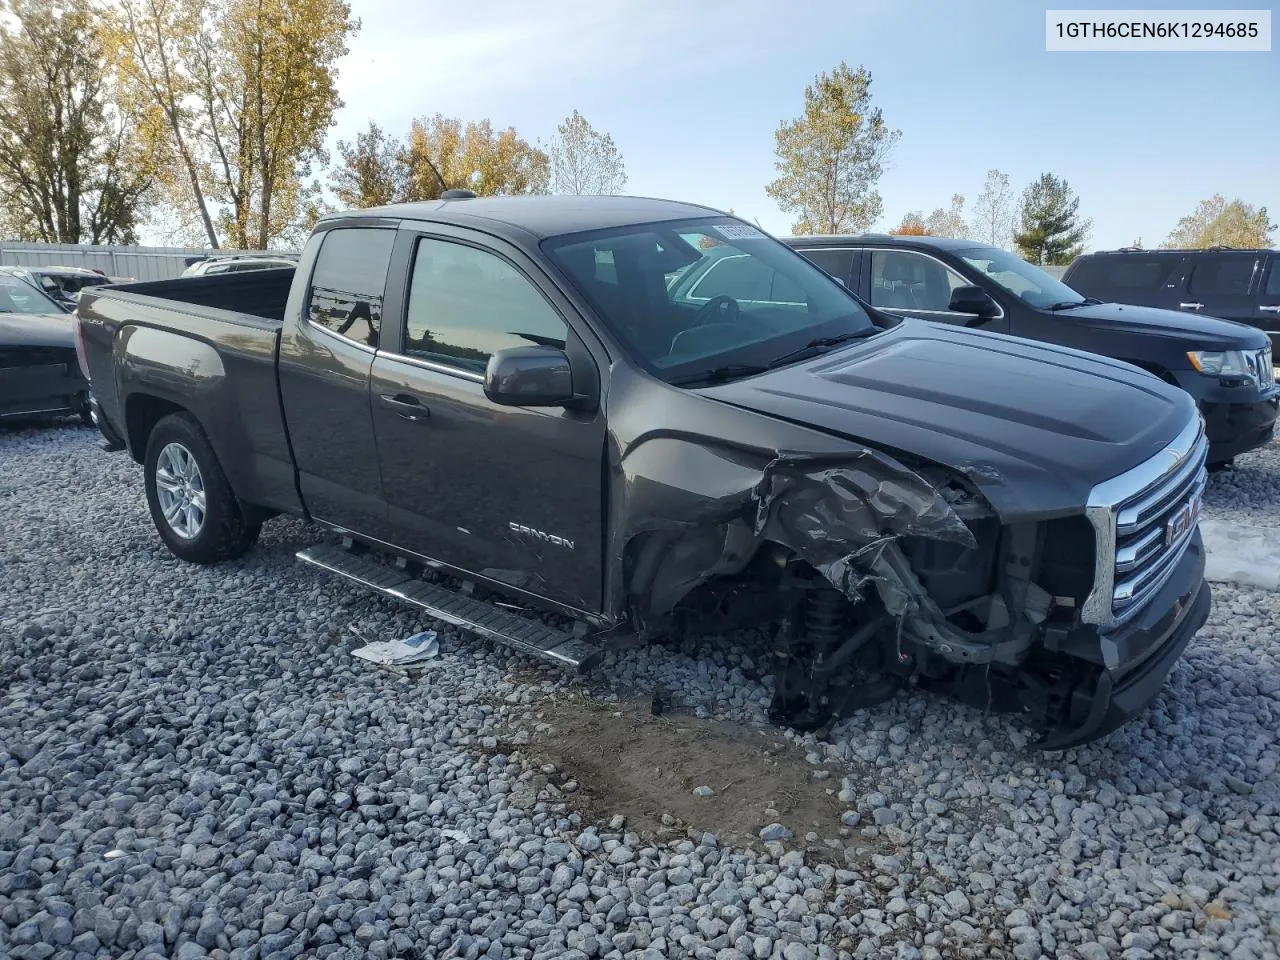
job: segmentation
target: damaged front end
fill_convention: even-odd
[[[736,627],[762,627],[770,632],[775,680],[772,719],[799,729],[823,731],[842,716],[914,686],[960,698],[984,709],[1023,712],[1049,748],[1085,742],[1118,726],[1108,700],[1120,674],[1107,655],[1110,643],[1104,625],[1085,621],[1099,569],[1113,565],[1113,556],[1100,557],[1096,519],[1085,512],[1026,522],[1006,522],[982,495],[979,482],[999,482],[998,477],[909,462],[866,448],[818,455],[784,452],[760,455],[667,437],[641,447],[626,464],[621,587],[629,617],[644,635],[658,635],[677,623],[708,633]],[[658,480],[657,460],[699,480],[677,496]],[[1140,660],[1165,643],[1167,618],[1146,642]],[[1098,698],[1108,701],[1098,716]]]

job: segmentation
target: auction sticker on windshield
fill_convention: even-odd
[[[731,240],[764,239],[765,235],[757,229],[746,224],[722,224],[713,226],[714,230],[726,239]]]

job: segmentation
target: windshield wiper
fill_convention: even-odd
[[[873,326],[864,330],[848,332],[833,336],[817,338],[811,340],[803,346],[773,359],[767,366],[771,369],[792,362],[825,352],[830,347],[852,340],[865,338],[874,335],[880,331]]]
[[[766,372],[770,366],[754,364],[725,364],[698,373],[676,378],[668,381],[671,385],[680,386],[702,383],[712,384]]]
[[[1085,298],[1078,301],[1061,301],[1048,306],[1046,309],[1052,312],[1060,310],[1066,310],[1088,305],[1095,305],[1103,303],[1103,301],[1095,298]]]

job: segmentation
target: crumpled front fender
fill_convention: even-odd
[[[621,462],[620,494],[614,501],[615,554],[623,563],[614,600],[643,625],[663,616],[701,582],[742,570],[763,543],[779,544],[811,565],[853,602],[861,601],[867,581],[885,577],[885,567],[875,561],[881,551],[901,537],[931,538],[968,547],[976,546],[973,533],[941,493],[918,473],[888,455],[866,447],[852,447],[846,452],[817,454],[789,451],[751,451],[682,436],[662,436],[636,446]],[[901,595],[904,584],[888,585]]]

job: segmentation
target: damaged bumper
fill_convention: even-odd
[[[640,637],[661,635],[679,605],[706,631],[713,616],[741,624],[770,624],[775,680],[772,716],[799,729],[821,729],[835,719],[913,686],[959,697],[984,709],[1022,711],[1044,737],[1041,747],[1058,750],[1100,738],[1143,710],[1155,698],[1182,650],[1207,618],[1211,596],[1203,581],[1204,551],[1196,525],[1207,443],[1187,397],[1190,418],[1176,438],[1147,461],[1094,487],[1080,515],[997,509],[986,494],[1024,486],[986,466],[944,465],[894,457],[866,447],[819,453],[741,451],[664,436],[637,446],[622,460],[625,482],[617,499],[620,570],[613,583],[623,588],[630,620]]]
[[[1205,559],[1203,544],[1198,531],[1174,572],[1147,607],[1118,630],[1103,635],[1102,642],[1121,652],[1118,666],[1100,671],[1094,689],[1076,689],[1069,708],[1070,722],[1053,731],[1038,744],[1042,749],[1055,750],[1081,745],[1109,734],[1145,710],[1160,692],[1169,673],[1197,631],[1205,624],[1211,609],[1211,589],[1203,577]]]

